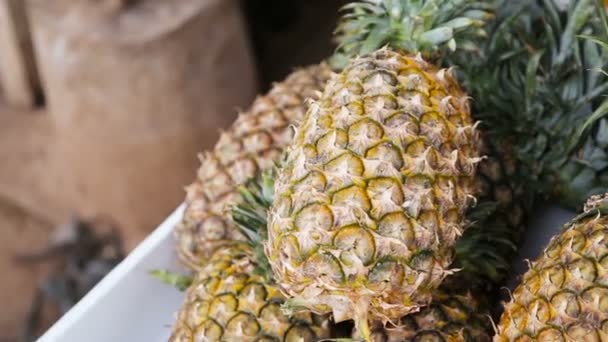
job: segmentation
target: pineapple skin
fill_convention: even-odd
[[[285,316],[280,307],[286,301],[276,286],[269,284],[264,277],[253,274],[257,266],[254,261],[252,248],[245,243],[233,242],[214,252],[196,277],[187,291],[185,302],[178,313],[170,342],[218,341],[290,341],[307,342],[329,337],[330,325],[326,318],[308,313],[300,313],[292,317]]]
[[[268,94],[257,98],[247,112],[242,113],[231,127],[222,134],[214,149],[200,155],[201,164],[194,182],[186,188],[186,208],[181,222],[176,228],[175,234],[178,253],[181,261],[192,270],[200,269],[210,254],[219,246],[227,241],[243,239],[241,234],[225,213],[238,196],[237,187],[254,176],[259,171],[273,166],[285,146],[291,141],[293,133],[289,126],[302,119],[306,111],[306,99],[315,97],[331,74],[330,68],[324,63],[295,71],[282,82],[275,84]]]
[[[430,303],[432,293],[450,272],[454,244],[465,226],[465,214],[474,194],[479,141],[471,119],[468,100],[449,71],[438,69],[418,56],[403,55],[388,49],[382,49],[366,57],[355,59],[339,74],[330,79],[320,100],[312,104],[287,153],[285,165],[279,170],[275,187],[274,203],[269,212],[269,235],[266,252],[277,282],[294,303],[318,313],[332,312],[336,322],[354,318],[356,323],[365,325],[367,321],[393,321]],[[368,336],[369,328],[360,326],[362,336]]]
[[[405,316],[394,325],[390,324],[386,326],[377,323],[372,329],[372,342],[378,342],[448,341],[453,342],[488,342],[492,340],[492,327],[490,317],[484,314],[488,310],[469,292],[457,293],[449,293],[439,289],[433,296],[433,302],[428,306],[423,308],[418,312]]]
[[[541,256],[530,265],[530,270],[524,274],[522,282],[513,292],[511,301],[506,304],[494,341],[608,341],[608,199],[605,195],[592,197],[586,205],[585,212],[567,224],[564,231],[553,238]]]

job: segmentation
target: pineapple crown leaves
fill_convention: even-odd
[[[479,287],[502,281],[511,269],[511,257],[518,251],[514,241],[512,229],[501,215],[501,209],[498,203],[490,201],[479,202],[476,207],[470,209],[466,218],[472,222],[461,238],[457,241],[455,249],[456,257],[455,266],[463,270],[461,276],[472,282],[474,286]]]
[[[272,203],[274,187],[274,170],[269,170],[263,172],[256,177],[250,180],[246,185],[239,188],[239,192],[241,197],[241,202],[233,206],[231,210],[232,219],[236,224],[239,230],[248,241],[254,250],[257,265],[255,273],[266,278],[268,281],[272,280],[272,272],[270,264],[265,254],[263,244],[267,238],[267,212]]]
[[[600,12],[595,6],[595,0],[570,1],[561,9],[555,0],[540,1],[508,2],[498,8],[497,15],[498,19],[490,31],[490,37],[477,52],[457,52],[449,57],[448,63],[456,65],[467,92],[474,98],[474,112],[492,139],[512,146],[514,156],[522,166],[520,174],[528,187],[539,193],[555,195],[564,206],[576,207],[590,195],[608,187],[608,121],[604,117],[608,109],[605,95],[608,90],[608,79],[597,69],[605,69],[608,64],[608,53],[592,41],[578,38],[582,35],[598,37],[605,34]]]
[[[475,40],[486,36],[484,29],[486,22],[493,18],[492,7],[488,2],[476,0],[363,0],[350,3],[343,7],[343,15],[335,31],[335,35],[338,46],[330,64],[336,69],[341,69],[349,58],[368,54],[385,46],[415,54],[421,53],[427,59],[437,59],[457,49],[476,49]]]

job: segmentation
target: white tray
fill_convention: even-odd
[[[182,295],[177,289],[162,283],[147,273],[153,269],[168,269],[180,272],[186,272],[179,266],[175,252],[172,231],[181,218],[183,205],[176,210],[151,234],[81,300],[37,341],[42,342],[102,342],[141,341],[145,342],[168,341],[175,313],[178,309],[182,300]]]
[[[167,341],[175,313],[182,302],[182,294],[171,286],[163,284],[148,274],[151,269],[168,269],[180,272],[186,271],[178,265],[175,253],[172,232],[182,215],[183,205],[174,212],[120,264],[110,273],[44,335],[38,342],[102,342],[141,341],[146,342]],[[523,258],[534,259],[561,225],[574,215],[572,212],[553,207],[547,207],[536,210],[535,216],[532,220],[527,238],[515,267],[518,272],[524,272],[528,268]]]

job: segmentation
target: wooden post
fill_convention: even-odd
[[[4,96],[9,104],[20,107],[30,107],[35,104],[36,96],[36,92],[39,88],[36,69],[29,30],[28,19],[23,0],[0,0],[0,87]]]

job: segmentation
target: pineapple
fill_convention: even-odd
[[[434,293],[432,303],[418,312],[405,316],[395,324],[384,325],[378,324],[372,327],[372,342],[403,342],[426,341],[464,341],[489,342],[492,338],[492,329],[490,317],[482,314],[485,310],[472,294],[465,292],[458,294],[449,289],[449,293],[438,291]]]
[[[608,280],[606,271],[608,267],[608,194],[601,196],[593,196],[587,203],[583,213],[565,225],[563,232],[552,239],[542,255],[530,265],[530,270],[526,272],[521,283],[512,294],[512,299],[506,306],[498,327],[498,333],[494,340],[498,342],[507,341],[608,341]]]
[[[444,65],[455,67],[466,91],[472,98],[474,119],[481,120],[482,154],[487,157],[480,163],[475,181],[479,192],[476,206],[469,210],[467,217],[472,224],[456,244],[456,267],[464,270],[460,277],[483,289],[492,288],[506,277],[525,229],[525,223],[538,197],[551,195],[563,205],[574,207],[588,196],[608,187],[608,120],[601,117],[608,105],[604,95],[608,87],[605,77],[596,71],[598,67],[607,68],[608,55],[590,43],[573,37],[592,34],[604,34],[600,11],[596,11],[594,0],[570,2],[560,11],[556,0],[543,1],[503,1],[497,12],[498,19],[488,30],[488,37],[468,44],[443,58]],[[402,33],[407,27],[402,19],[406,10],[398,8],[408,1],[373,1],[351,11],[349,18],[340,27],[342,51],[347,57],[362,53],[367,49],[385,44],[410,44]],[[375,32],[391,31],[396,33],[387,40],[377,40]],[[467,11],[462,1],[451,1],[455,6]],[[356,34],[367,35],[365,39],[355,40],[349,38]],[[428,4],[439,1],[421,1]]]
[[[198,273],[187,291],[185,302],[179,311],[170,342],[217,341],[296,341],[300,342],[313,341],[329,337],[330,327],[329,322],[326,318],[307,313],[301,313],[288,318],[280,308],[285,299],[277,288],[265,276],[255,274],[260,265],[256,262],[254,250],[249,244],[235,241],[224,245],[222,249],[216,249]]]
[[[285,293],[294,299],[290,302],[294,308],[303,307],[318,313],[332,313],[337,322],[354,318],[359,338],[371,339],[368,321],[394,321],[429,304],[433,292],[450,272],[455,242],[465,228],[465,212],[473,201],[476,166],[479,161],[480,144],[470,113],[468,99],[449,70],[436,67],[422,56],[431,58],[453,48],[470,34],[477,34],[484,20],[477,20],[484,6],[475,1],[384,1],[395,5],[393,14],[401,17],[402,36],[410,38],[405,44],[395,44],[381,38],[385,31],[372,32],[369,36],[389,46],[349,61],[342,72],[329,80],[320,99],[311,105],[295,137],[277,177],[274,202],[269,212],[267,255],[277,282]],[[380,0],[353,4],[368,9]]]
[[[227,241],[243,239],[241,235],[225,213],[229,204],[238,196],[236,188],[260,170],[272,165],[292,136],[289,126],[302,119],[306,110],[305,100],[315,96],[315,92],[320,91],[331,72],[325,62],[317,65],[296,71],[284,81],[275,85],[267,95],[257,98],[248,111],[240,115],[228,131],[224,132],[213,150],[200,155],[201,163],[195,182],[187,187],[186,208],[182,221],[176,228],[177,251],[182,262],[194,271],[204,266],[204,262],[217,247]]]
[[[455,341],[490,341],[492,329],[486,306],[465,289],[456,284],[447,281],[442,284],[441,289],[433,293],[433,302],[419,312],[405,316],[396,322],[385,327],[381,322],[374,322],[371,327],[371,340],[375,342],[388,342],[440,340]],[[243,204],[238,205],[233,211],[234,220],[245,230],[256,232],[267,226],[267,212],[273,201],[274,176],[273,172],[266,172],[248,184],[248,188],[242,191],[246,199]],[[332,338],[338,337],[334,331]]]
[[[459,277],[462,281],[468,282],[486,292],[490,290],[508,275],[512,257],[516,254],[516,245],[525,229],[526,216],[533,204],[533,197],[524,191],[524,184],[521,180],[522,167],[518,161],[513,158],[513,152],[509,144],[497,143],[482,130],[481,153],[485,157],[479,164],[477,175],[474,179],[478,203],[467,212],[467,219],[471,223],[456,245],[456,268],[464,270]],[[338,53],[332,58],[333,66],[338,68],[342,67],[347,57],[353,57],[387,44],[400,46],[405,49],[420,43],[411,38],[410,30],[421,30],[439,17],[450,18],[455,13],[467,13],[471,18],[453,20],[453,23],[470,23],[474,26],[456,26],[451,29],[459,31],[469,29],[471,35],[457,41],[465,47],[449,54],[443,59],[446,66],[456,66],[456,70],[467,69],[450,57],[454,54],[470,58],[471,54],[470,50],[476,51],[477,47],[486,44],[485,29],[479,26],[484,22],[493,18],[494,6],[467,0],[447,1],[428,0],[414,3],[410,1],[364,1],[345,6],[347,12],[338,26],[337,37],[339,44]],[[413,25],[409,18],[412,13],[416,14],[417,20]],[[442,54],[436,51],[428,54],[437,56]],[[464,59],[463,63],[471,63],[470,59]],[[378,32],[390,32],[384,36]]]

